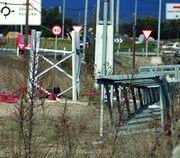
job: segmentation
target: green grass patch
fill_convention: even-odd
[[[2,37],[4,38],[0,38],[0,48],[16,48],[16,39],[10,38],[6,38]],[[49,49],[55,49],[55,38],[41,38],[40,47],[40,48]],[[58,50],[67,49],[65,50],[71,49],[71,40],[61,39],[57,39],[57,48]]]

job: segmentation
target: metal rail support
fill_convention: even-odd
[[[127,91],[127,88],[124,86],[123,88],[125,101],[126,105],[127,113],[128,113],[128,117],[129,117],[131,113],[130,108],[129,99]]]
[[[35,96],[35,88],[37,84],[37,77],[38,61],[38,54],[40,42],[40,37],[42,32],[38,31],[38,33],[36,30],[32,30],[31,33],[32,34],[31,43],[30,55],[29,64],[29,74],[28,87],[27,85],[28,89],[28,92],[31,97],[33,97],[34,94]]]
[[[135,88],[131,87],[132,98],[133,100],[134,110],[136,113],[137,109],[136,97],[135,94],[134,89]]]
[[[143,102],[142,97],[141,90],[138,86],[138,93],[140,102],[140,106],[142,110],[143,108]]]
[[[45,61],[51,65],[50,67],[46,69],[36,76],[37,79],[48,72],[54,68],[55,68],[60,72],[62,73],[67,77],[72,80],[72,85],[73,86],[69,87],[61,93],[56,96],[59,96],[67,92],[72,89],[72,99],[73,101],[77,101],[79,97],[80,87],[80,73],[81,59],[81,55],[78,51],[80,47],[80,43],[79,32],[72,31],[72,51],[67,51],[61,50],[63,51],[55,50],[53,51],[62,52],[61,54],[66,54],[66,56],[60,61],[56,63],[53,62],[44,56],[42,55],[37,55],[40,57]],[[58,66],[60,64],[70,58],[71,58],[72,58],[72,75],[69,74],[64,70]],[[43,92],[49,93],[48,91],[41,87],[37,84],[37,88],[38,87],[43,90],[45,91]],[[40,49],[38,48],[38,50],[42,50]]]

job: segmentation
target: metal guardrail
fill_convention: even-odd
[[[127,55],[132,56],[133,54],[133,52],[131,48],[122,48],[120,49],[115,49],[115,53],[118,55]],[[136,53],[135,51],[136,56],[146,56],[146,53],[144,48],[140,49],[136,49]],[[147,54],[149,56],[156,56],[157,54],[157,52],[153,50],[149,50]]]
[[[150,74],[154,73],[159,74],[166,75],[167,79],[172,80],[180,81],[180,65],[156,65],[156,66],[154,65],[152,66],[144,66],[139,68],[139,73],[147,74],[152,73]]]

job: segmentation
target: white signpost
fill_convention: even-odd
[[[167,3],[166,6],[166,19],[169,20],[175,20],[180,19],[180,3]]]
[[[143,33],[145,38],[146,44],[146,59],[148,55],[148,40],[150,36],[150,35],[152,32],[152,30],[142,30]]]
[[[0,25],[25,25],[26,13],[26,0],[0,0]],[[41,25],[41,0],[29,0],[29,25]]]
[[[79,26],[75,25],[74,27],[73,25],[73,30],[76,32],[80,32],[82,30],[82,26]]]
[[[57,36],[61,34],[62,30],[60,26],[58,25],[54,25],[51,30],[52,32],[55,36],[55,50],[57,50]],[[55,51],[54,57],[56,60],[56,53]]]

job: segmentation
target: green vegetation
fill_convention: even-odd
[[[132,49],[132,42],[125,42],[121,43],[119,46],[119,44],[115,44],[115,49],[119,49],[120,47],[120,51],[128,51],[129,48]],[[143,48],[145,52],[146,45],[144,41],[144,43],[138,44],[136,44],[136,50],[139,50],[141,52]],[[148,47],[148,51],[154,52],[157,47],[157,46],[149,42]]]
[[[41,41],[40,47],[43,48],[51,49],[55,49],[55,38],[42,38]],[[72,46],[71,41],[72,40],[68,40],[64,39],[66,40],[60,39],[58,39],[57,42],[57,49],[60,50],[66,49],[67,50],[71,49],[71,44]]]
[[[16,40],[11,38],[7,38],[1,37],[0,40],[0,48],[16,48]],[[41,38],[40,48],[49,49],[55,49],[55,38]],[[71,40],[58,38],[57,43],[57,49],[60,50],[65,50],[63,49],[67,50],[71,49]],[[132,48],[132,42],[126,41],[120,44],[120,49],[122,50],[126,50],[127,52],[127,49]],[[141,43],[143,44],[136,44],[136,49],[142,49],[146,47],[145,44],[146,43]],[[153,50],[157,47],[153,44],[149,43],[148,47],[149,49],[149,51],[155,51]],[[117,44],[115,44],[115,49],[118,49],[119,47],[119,45]],[[92,53],[91,51],[90,53]],[[92,44],[91,45],[92,47]],[[91,50],[92,52],[92,49]]]
[[[16,48],[16,39],[9,38],[5,38],[3,37],[1,38],[0,39],[0,48]],[[41,41],[40,48],[49,49],[55,49],[55,38],[42,38]],[[67,50],[71,49],[71,40],[64,39],[66,40],[60,39],[58,37],[57,44],[57,49],[61,50],[65,49]]]

